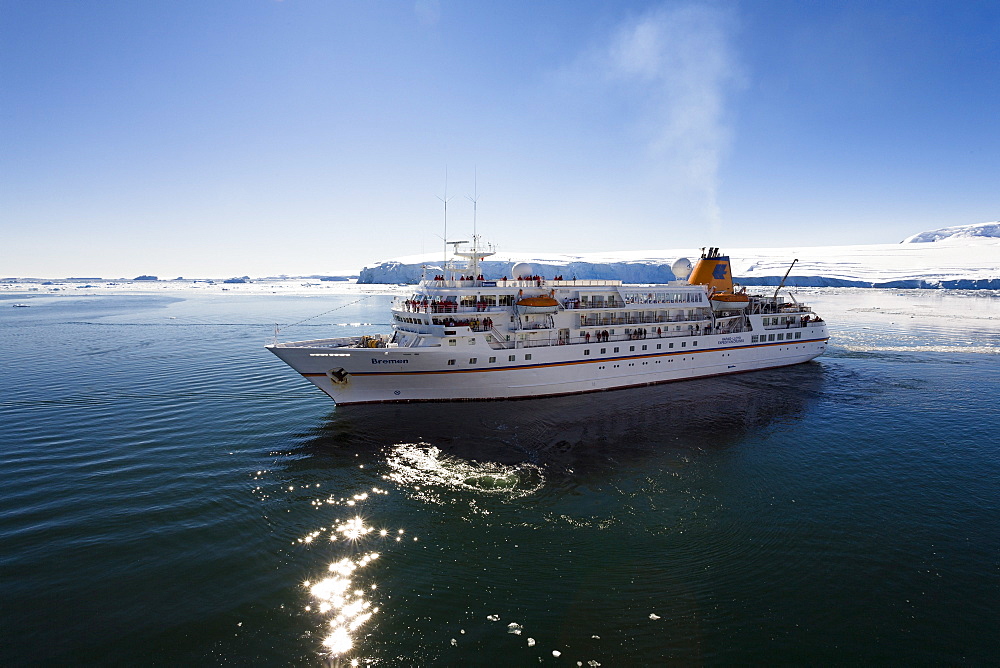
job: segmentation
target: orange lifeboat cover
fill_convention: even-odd
[[[537,297],[529,297],[518,300],[517,305],[521,306],[540,307],[553,307],[558,306],[558,302],[554,298],[546,296],[539,296]]]
[[[712,294],[711,300],[716,301],[734,303],[744,303],[749,302],[749,297],[744,294],[738,294],[723,292]]]

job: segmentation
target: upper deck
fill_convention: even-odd
[[[561,288],[611,288],[618,287],[623,284],[621,280],[601,279],[563,279],[559,278],[549,279],[539,277],[512,279],[505,278],[487,280],[481,277],[473,279],[449,279],[439,278],[422,280],[417,286],[428,291],[438,291],[446,289],[507,288],[515,289],[538,288],[556,289]]]

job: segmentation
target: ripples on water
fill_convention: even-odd
[[[293,322],[325,308],[308,299],[235,298],[58,300],[0,315],[0,340],[8,354],[0,406],[0,434],[5,445],[0,526],[5,663],[198,663],[332,665],[658,665],[666,663],[989,663],[1000,595],[997,427],[991,416],[999,379],[996,320],[936,325],[895,314],[858,315],[834,295],[822,312],[835,329],[831,351],[821,362],[733,377],[538,401],[335,407],[261,348],[277,320]],[[310,322],[303,336],[353,333],[352,322],[378,322],[385,304],[379,302]]]

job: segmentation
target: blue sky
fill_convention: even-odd
[[[0,0],[0,276],[210,276],[336,273],[388,258],[440,249],[447,173],[449,237],[467,238],[473,228],[471,195],[478,195],[478,231],[505,251],[540,252],[893,243],[925,229],[997,220],[1000,209],[1000,2],[964,2],[711,2],[263,0],[141,2]]]

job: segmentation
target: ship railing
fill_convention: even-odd
[[[674,323],[693,322],[703,322],[711,319],[706,316],[670,316],[616,317],[597,317],[587,317],[581,318],[579,326],[584,327],[640,324]]]
[[[352,337],[342,337],[279,343],[275,344],[275,347],[282,348],[302,347],[319,348],[328,348],[351,347],[355,345],[362,339],[359,335]]]
[[[492,328],[489,333],[493,336],[487,336],[487,341],[491,348],[498,349],[507,349],[515,347],[515,341],[510,339],[510,335],[501,332],[495,328]]]
[[[482,304],[467,305],[454,303],[430,302],[426,303],[409,300],[398,300],[393,303],[393,308],[398,311],[413,313],[449,314],[462,313],[495,313],[508,311],[512,308],[508,305]]]
[[[812,326],[818,322],[822,322],[822,319],[817,316],[813,316],[807,320],[801,318],[797,318],[784,323],[766,325],[762,328],[765,330],[773,330],[796,329]]]
[[[469,280],[447,279],[442,280],[434,279],[426,279],[422,284],[430,288],[491,288],[495,287],[510,288],[555,287],[617,287],[622,285],[622,280],[600,279],[551,279],[541,278],[521,279],[498,279]]]
[[[752,297],[750,304],[750,313],[755,314],[761,314],[765,315],[783,313],[811,313],[813,308],[803,303],[790,303],[780,299],[775,299],[768,297]]]
[[[398,299],[393,302],[393,309],[402,312],[430,314],[444,313],[448,314],[461,313],[493,313],[509,311],[512,304],[494,304],[481,302],[473,304],[467,304],[448,302],[420,302]],[[620,309],[642,305],[664,305],[679,306],[683,308],[696,308],[703,307],[704,303],[694,302],[658,302],[654,303],[626,302],[579,302],[575,300],[563,300],[559,305],[563,310],[595,312]]]
[[[612,302],[585,302],[573,299],[567,299],[562,302],[562,307],[567,310],[589,310],[591,311],[601,309],[619,309],[625,306],[627,302],[610,301]]]
[[[401,322],[397,322],[395,325],[396,329],[405,332],[415,334],[439,334],[443,327],[444,326],[439,325],[417,324]]]
[[[594,336],[589,339],[584,336],[559,337],[555,336],[539,339],[530,339],[511,341],[506,346],[502,340],[492,347],[499,349],[506,348],[535,348],[568,345],[594,345],[625,342],[640,341],[649,342],[662,341],[695,335],[694,332],[685,330],[681,332],[673,332],[663,331],[659,334],[654,331],[647,331],[645,336],[641,336],[637,333],[609,335],[606,340],[600,341]],[[719,334],[732,332],[713,332]]]
[[[624,307],[641,306],[693,308],[704,307],[707,303],[699,299],[690,301],[686,300],[676,300],[642,301],[626,299],[620,302],[618,301],[611,302],[599,301],[598,302],[573,299],[565,299],[562,304],[565,309],[571,310],[619,309]]]
[[[698,298],[689,300],[687,299],[637,299],[625,298],[625,304],[630,305],[682,305],[685,307],[695,307],[706,304],[700,297],[700,293],[693,293]]]

